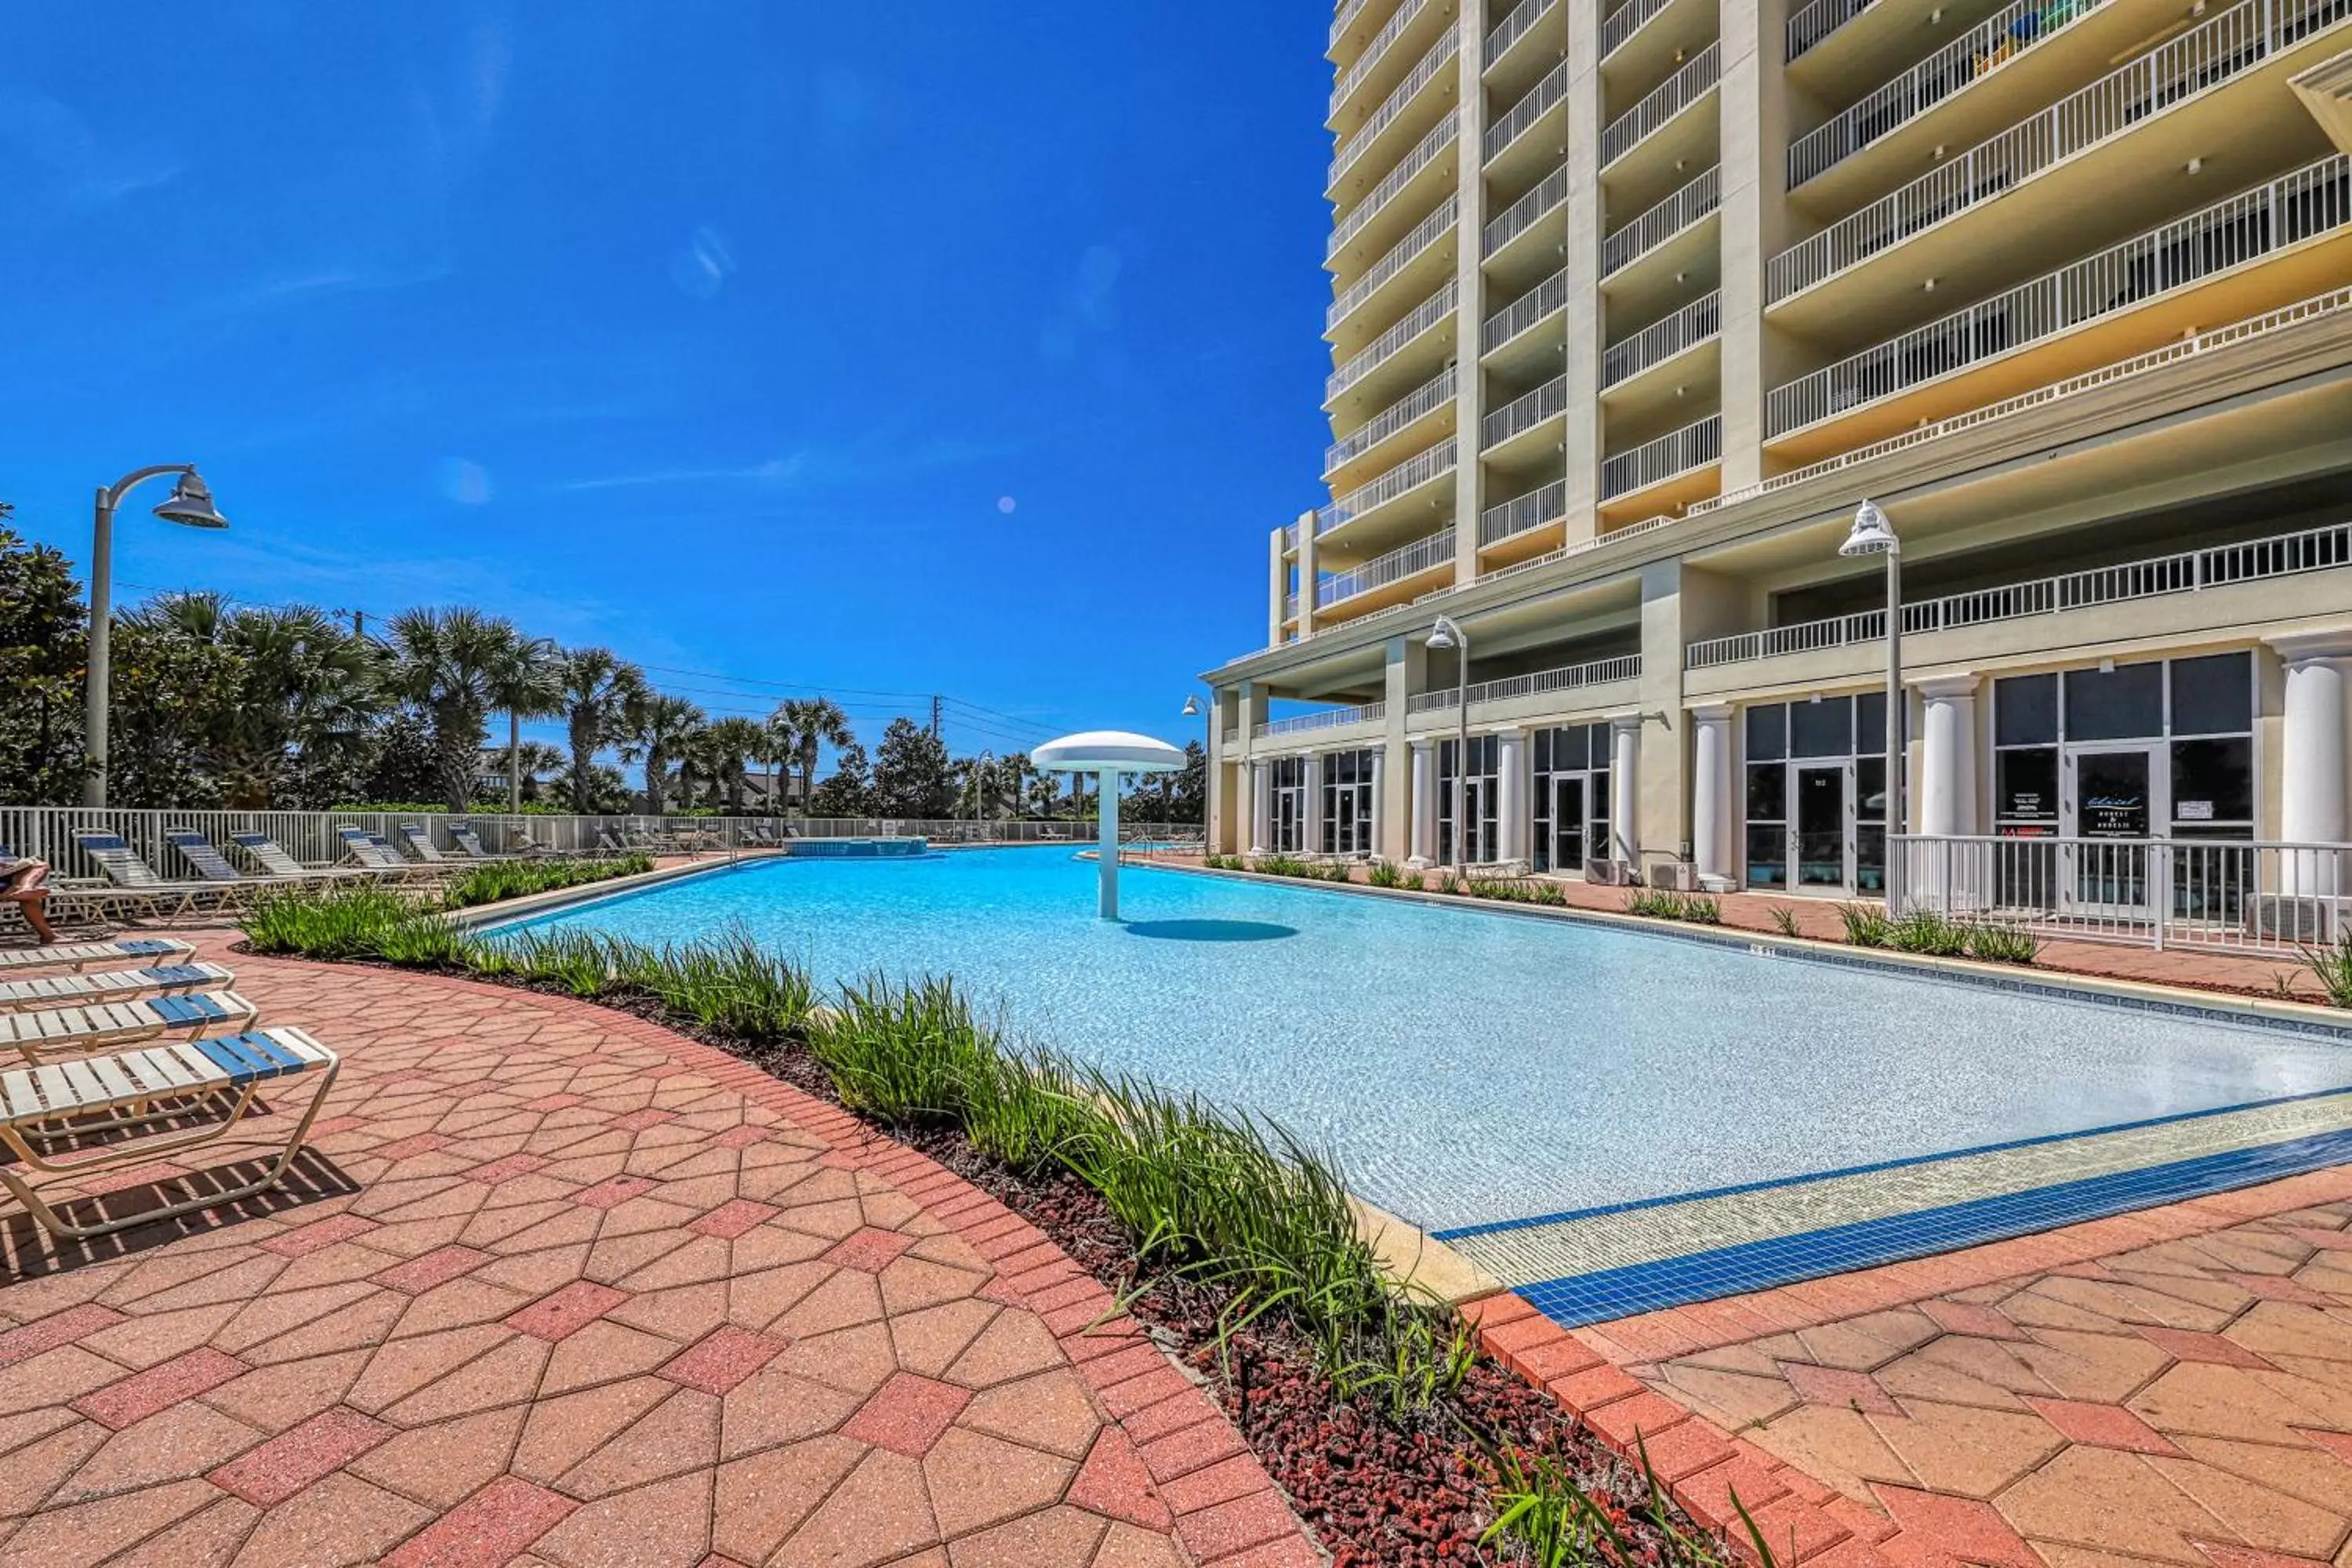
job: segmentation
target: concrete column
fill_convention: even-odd
[[[1416,808],[1406,729],[1410,699],[1426,685],[1427,649],[1420,640],[1400,635],[1388,638],[1385,650],[1384,689],[1385,709],[1382,746],[1384,764],[1376,795],[1376,816],[1381,826],[1375,839],[1376,851],[1382,858],[1401,862],[1415,852],[1413,837]]]
[[[1301,814],[1302,852],[1320,853],[1323,807],[1321,786],[1324,759],[1320,753],[1311,753],[1304,760],[1305,804]]]
[[[1598,530],[1599,478],[1603,450],[1603,416],[1599,398],[1602,350],[1610,327],[1599,289],[1601,238],[1610,226],[1603,205],[1599,176],[1599,151],[1602,121],[1602,89],[1599,74],[1600,6],[1571,5],[1568,12],[1567,53],[1569,80],[1566,136],[1567,199],[1564,205],[1563,263],[1569,308],[1565,313],[1563,368],[1567,411],[1563,457],[1566,493],[1565,542],[1575,543],[1593,537]]]
[[[1791,238],[1786,192],[1786,149],[1790,134],[1784,62],[1787,0],[1719,0],[1720,80],[1719,95],[1723,488],[1727,491],[1762,479],[1769,472],[1762,449],[1766,393],[1793,371],[1787,346],[1765,321],[1765,262]]]
[[[1408,864],[1423,868],[1434,860],[1437,822],[1435,742],[1424,739],[1411,742],[1411,851]]]
[[[1285,601],[1288,582],[1288,567],[1284,530],[1276,529],[1270,533],[1269,576],[1269,628],[1267,641],[1268,647],[1278,647],[1286,640],[1285,625]]]
[[[1303,639],[1311,635],[1315,627],[1316,593],[1318,575],[1316,539],[1316,512],[1310,510],[1300,515],[1297,523],[1299,540],[1297,557],[1297,626],[1298,637]]]
[[[1639,763],[1644,723],[1641,713],[1611,715],[1610,830],[1612,841],[1608,851],[1610,858],[1633,866],[1638,873],[1641,857]]]
[[[1459,210],[1456,271],[1459,296],[1455,330],[1457,373],[1455,429],[1457,465],[1454,478],[1454,509],[1455,583],[1464,585],[1475,579],[1478,520],[1483,504],[1482,465],[1478,459],[1482,377],[1479,369],[1479,331],[1488,310],[1483,268],[1483,233],[1487,216],[1483,165],[1484,123],[1483,41],[1493,22],[1507,8],[1508,0],[1461,0],[1457,23],[1462,31],[1456,63],[1459,72],[1456,98],[1463,118],[1455,146]]]
[[[1252,815],[1250,853],[1266,854],[1271,835],[1271,770],[1268,762],[1254,760],[1250,766],[1252,802]]]
[[[1375,855],[1384,854],[1386,820],[1388,814],[1385,788],[1386,752],[1384,747],[1373,750],[1370,760],[1370,840]]]
[[[1208,772],[1207,826],[1203,846],[1206,853],[1232,853],[1237,848],[1243,794],[1235,785],[1244,753],[1240,742],[1229,744],[1223,740],[1227,731],[1238,727],[1241,706],[1237,689],[1218,689],[1213,694],[1207,723],[1211,766]]]
[[[2269,638],[2285,668],[2282,730],[2283,771],[2279,837],[2293,843],[2342,843],[2347,837],[2347,663],[2352,663],[2352,634],[2340,631]],[[2280,891],[2309,898],[2340,898],[2345,891],[2342,856],[2333,853],[2284,855],[2280,873]],[[2330,927],[2309,933],[2323,940],[2333,934]]]
[[[1976,693],[1979,682],[1974,674],[1922,680],[1916,684],[1923,704],[1922,742],[1917,784],[1920,832],[1928,837],[1965,837],[1979,834]]]
[[[1517,728],[1502,731],[1498,737],[1497,773],[1498,859],[1507,862],[1526,860],[1529,814],[1528,805],[1528,757],[1526,731]]]
[[[1691,710],[1695,725],[1692,808],[1694,862],[1701,876],[1730,878],[1735,862],[1734,832],[1733,708],[1727,704],[1712,704]]]

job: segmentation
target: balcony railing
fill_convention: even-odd
[[[1486,321],[1481,330],[1481,354],[1488,353],[1564,309],[1568,299],[1568,279],[1565,268],[1549,277]]]
[[[1902,616],[1906,635],[1952,629],[2122,602],[2160,597],[2352,564],[2352,523],[2340,523],[2266,539],[2204,549],[1905,605]],[[1885,635],[1885,611],[1881,609],[1688,644],[1685,667],[1694,668],[1882,640]]]
[[[1376,701],[1356,706],[1337,708],[1288,717],[1253,726],[1252,738],[1265,738],[1318,731],[1322,730],[1380,721],[1385,717],[1386,701]]]
[[[1594,686],[1638,679],[1642,670],[1642,656],[1634,654],[1586,662],[1581,664],[1472,684],[1464,691],[1449,689],[1413,695],[1408,700],[1408,713],[1452,710],[1461,696],[1474,708],[1487,701],[1577,690]]]
[[[1507,404],[1486,415],[1481,423],[1481,450],[1486,450],[1564,413],[1567,405],[1567,383],[1564,375],[1556,377]]]
[[[1348,28],[1373,0],[1344,0],[1338,9],[1330,28],[1329,44],[1335,47]]]
[[[1606,16],[1601,24],[1600,49],[1600,58],[1604,61],[1669,4],[1671,0],[1625,0]]]
[[[1566,480],[1561,479],[1483,511],[1480,521],[1480,542],[1481,548],[1563,520],[1566,513]]]
[[[1719,204],[1719,167],[1713,167],[1608,237],[1603,240],[1601,275],[1606,279],[1717,210]]]
[[[1569,62],[1563,59],[1505,113],[1490,124],[1484,137],[1483,156],[1489,163],[1567,96],[1569,77]]]
[[[1457,371],[1450,367],[1410,393],[1327,448],[1323,471],[1327,476],[1412,424],[1454,402],[1458,393]]]
[[[1449,278],[1440,289],[1363,350],[1341,365],[1327,381],[1327,401],[1342,394],[1423,334],[1453,315],[1458,303],[1458,278]]]
[[[1603,129],[1601,140],[1601,167],[1609,167],[1718,85],[1720,53],[1718,43],[1711,42],[1643,100]]]
[[[1491,257],[1505,245],[1565,202],[1568,190],[1568,168],[1564,163],[1485,226],[1482,256]]]
[[[1534,26],[1559,4],[1561,0],[1522,0],[1499,24],[1490,30],[1485,41],[1481,62],[1489,66],[1497,60]]]
[[[1334,187],[1373,142],[1393,123],[1418,94],[1457,55],[1462,31],[1458,24],[1450,26],[1361,127],[1339,146],[1328,175],[1327,188]]]
[[[1894,78],[1857,103],[1791,144],[1788,153],[1788,181],[1792,189],[1926,111],[1931,107],[2105,5],[2107,0],[2073,0],[2056,7],[2045,0],[2020,0]]]
[[[1338,79],[1329,101],[1329,111],[1336,115],[1380,63],[1384,55],[1432,0],[1403,0],[1389,21],[1368,44],[1364,51]]]
[[[1769,393],[1766,434],[1778,437],[2038,342],[2352,222],[2352,160],[2339,153],[1934,321]]]
[[[1454,530],[1450,527],[1378,558],[1351,572],[1323,578],[1317,585],[1317,606],[1325,607],[1452,563],[1454,556]]]
[[[1454,143],[1461,124],[1459,107],[1448,113],[1369,194],[1337,222],[1327,246],[1327,264],[1420,173]]]
[[[1721,460],[1722,451],[1722,420],[1717,414],[1621,454],[1605,458],[1602,467],[1602,496],[1604,500],[1634,491]]]
[[[1812,0],[1790,16],[1786,23],[1786,60],[1793,61],[1870,5],[1874,0]]]
[[[1375,293],[1455,226],[1459,211],[1459,194],[1452,194],[1365,273],[1332,301],[1327,311],[1327,329],[1334,328],[1365,304]]]
[[[2352,14],[2352,0],[2243,0],[2230,9],[1942,165],[1883,199],[1775,257],[1767,264],[1768,300],[1779,302],[1975,205],[2014,188],[2058,163],[2206,93],[2259,65],[2283,47]]]
[[[1614,385],[1717,335],[1720,330],[1720,293],[1712,291],[1609,348],[1603,353],[1601,384],[1604,388]]]
[[[1316,532],[1318,537],[1453,470],[1456,465],[1456,441],[1451,436],[1316,511]]]

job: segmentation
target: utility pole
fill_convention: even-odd
[[[352,613],[353,627],[353,637],[355,640],[365,640],[365,611],[354,608]]]
[[[941,731],[941,720],[942,698],[935,693],[930,701],[929,734],[934,739],[938,739]]]

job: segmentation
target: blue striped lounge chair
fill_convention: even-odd
[[[447,829],[454,845],[465,858],[478,861],[489,861],[516,857],[498,855],[492,852],[483,844],[476,829],[469,824],[452,823]]]
[[[415,868],[394,850],[379,836],[359,827],[346,826],[336,828],[337,834],[345,846],[348,856],[361,867],[380,873],[394,873],[404,879],[413,876]]]
[[[89,1005],[95,1004],[223,989],[234,981],[234,973],[223,965],[207,962],[190,962],[110,971],[81,971],[0,981],[0,1013],[28,1009]]]
[[[208,903],[215,909],[225,908],[241,893],[242,883],[228,886],[205,881],[173,881],[157,874],[119,834],[79,829],[73,835],[85,854],[98,866],[114,889],[103,898],[138,905],[152,915],[167,918],[194,912]]]
[[[429,832],[420,825],[405,823],[399,825],[397,830],[409,853],[418,862],[428,865],[445,864],[447,859],[434,842]]]
[[[56,1056],[85,1054],[164,1035],[236,1032],[251,1026],[259,1009],[234,991],[217,989],[186,994],[0,1012],[0,1050],[13,1049],[33,1063]]]
[[[15,1162],[0,1165],[0,1183],[44,1228],[61,1239],[79,1240],[239,1200],[278,1184],[301,1149],[340,1068],[336,1054],[301,1029],[277,1026],[0,1071],[0,1146]],[[80,1225],[69,1222],[40,1193],[44,1184],[126,1166],[147,1164],[236,1136],[247,1120],[260,1084],[308,1078],[315,1086],[274,1159],[251,1182]],[[57,1149],[57,1133],[102,1129],[110,1133],[173,1118],[209,1102],[214,1110],[195,1124],[67,1151]]]
[[[152,937],[130,937],[94,942],[47,946],[0,949],[0,976],[57,967],[76,973],[97,964],[132,962],[158,963],[187,957],[194,952],[194,944],[180,939]]]

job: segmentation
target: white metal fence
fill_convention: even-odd
[[[1602,499],[1612,499],[1719,461],[1722,455],[1722,419],[1716,414],[1621,454],[1609,457],[1602,462]]]
[[[1458,302],[1458,277],[1449,277],[1439,289],[1334,373],[1327,381],[1327,401],[1336,399],[1425,332],[1453,317]]]
[[[1720,329],[1720,292],[1712,291],[1609,347],[1603,353],[1601,384],[1604,388],[1612,386],[1717,336]]]
[[[1466,690],[1467,700],[1474,707],[1487,701],[1583,689],[1590,687],[1639,679],[1642,666],[1642,657],[1636,653],[1471,684]],[[1463,694],[1451,688],[1413,695],[1408,701],[1409,713],[1453,710]]]
[[[1482,229],[1482,256],[1490,258],[1535,223],[1564,204],[1569,187],[1567,164],[1561,164],[1489,222]]]
[[[1720,202],[1719,166],[1712,167],[1630,222],[1609,234],[1603,241],[1601,272],[1604,278],[1614,274],[1717,211]]]
[[[1567,385],[1564,374],[1557,376],[1483,416],[1479,434],[1482,451],[1564,414],[1567,406]]]
[[[1566,516],[1566,480],[1560,479],[1483,511],[1480,523],[1480,543],[1482,547],[1560,520]]]
[[[1412,457],[1343,497],[1318,510],[1315,527],[1318,537],[1453,471],[1456,466],[1456,441],[1449,436],[1431,447]]]
[[[1488,163],[1568,96],[1569,63],[1565,58],[1489,126],[1483,142],[1483,157]]]
[[[1669,0],[1626,0],[1606,15],[1601,25],[1600,56],[1604,61],[1664,7]]]
[[[1348,69],[1338,79],[1329,101],[1329,110],[1336,115],[1378,67],[1383,56],[1432,0],[1405,0]]]
[[[1564,268],[1549,276],[1486,320],[1481,328],[1481,353],[1489,353],[1564,310],[1568,300],[1568,275]]]
[[[1786,24],[1786,60],[1793,61],[1872,4],[1874,0],[1813,0],[1790,15]]]
[[[1326,477],[1417,421],[1452,404],[1458,395],[1457,370],[1450,366],[1327,447],[1323,471]],[[1297,543],[1295,525],[1292,542]]]
[[[1458,51],[1461,31],[1457,23],[1447,26],[1441,37],[1359,129],[1340,143],[1329,170],[1327,189],[1335,187],[1366,150],[1391,126],[1423,89],[1453,59]]]
[[[1349,573],[1325,577],[1317,585],[1317,605],[1321,608],[1451,563],[1454,557],[1454,531],[1449,527],[1378,558]]]
[[[1720,46],[1712,41],[1644,98],[1602,130],[1601,140],[1601,164],[1605,170],[1714,89],[1719,82]]]
[[[1458,108],[1450,111],[1335,226],[1327,246],[1327,265],[1423,169],[1453,143],[1460,130],[1461,115]]]
[[[1939,837],[1907,835],[1893,840],[1900,909],[2015,925],[2058,937],[2149,946],[2292,955],[2298,948],[2332,945],[2347,933],[2347,900],[2352,900],[2352,844],[2066,837]]]
[[[1383,287],[1456,226],[1459,209],[1459,195],[1451,195],[1333,301],[1327,310],[1327,331],[1335,327],[1360,310]]]
[[[1385,700],[1367,704],[1336,708],[1287,717],[1254,726],[1252,731],[1253,738],[1268,738],[1378,721],[1385,717]]]
[[[1486,37],[1481,63],[1491,67],[1534,26],[1559,4],[1561,0],[1522,0]]]

